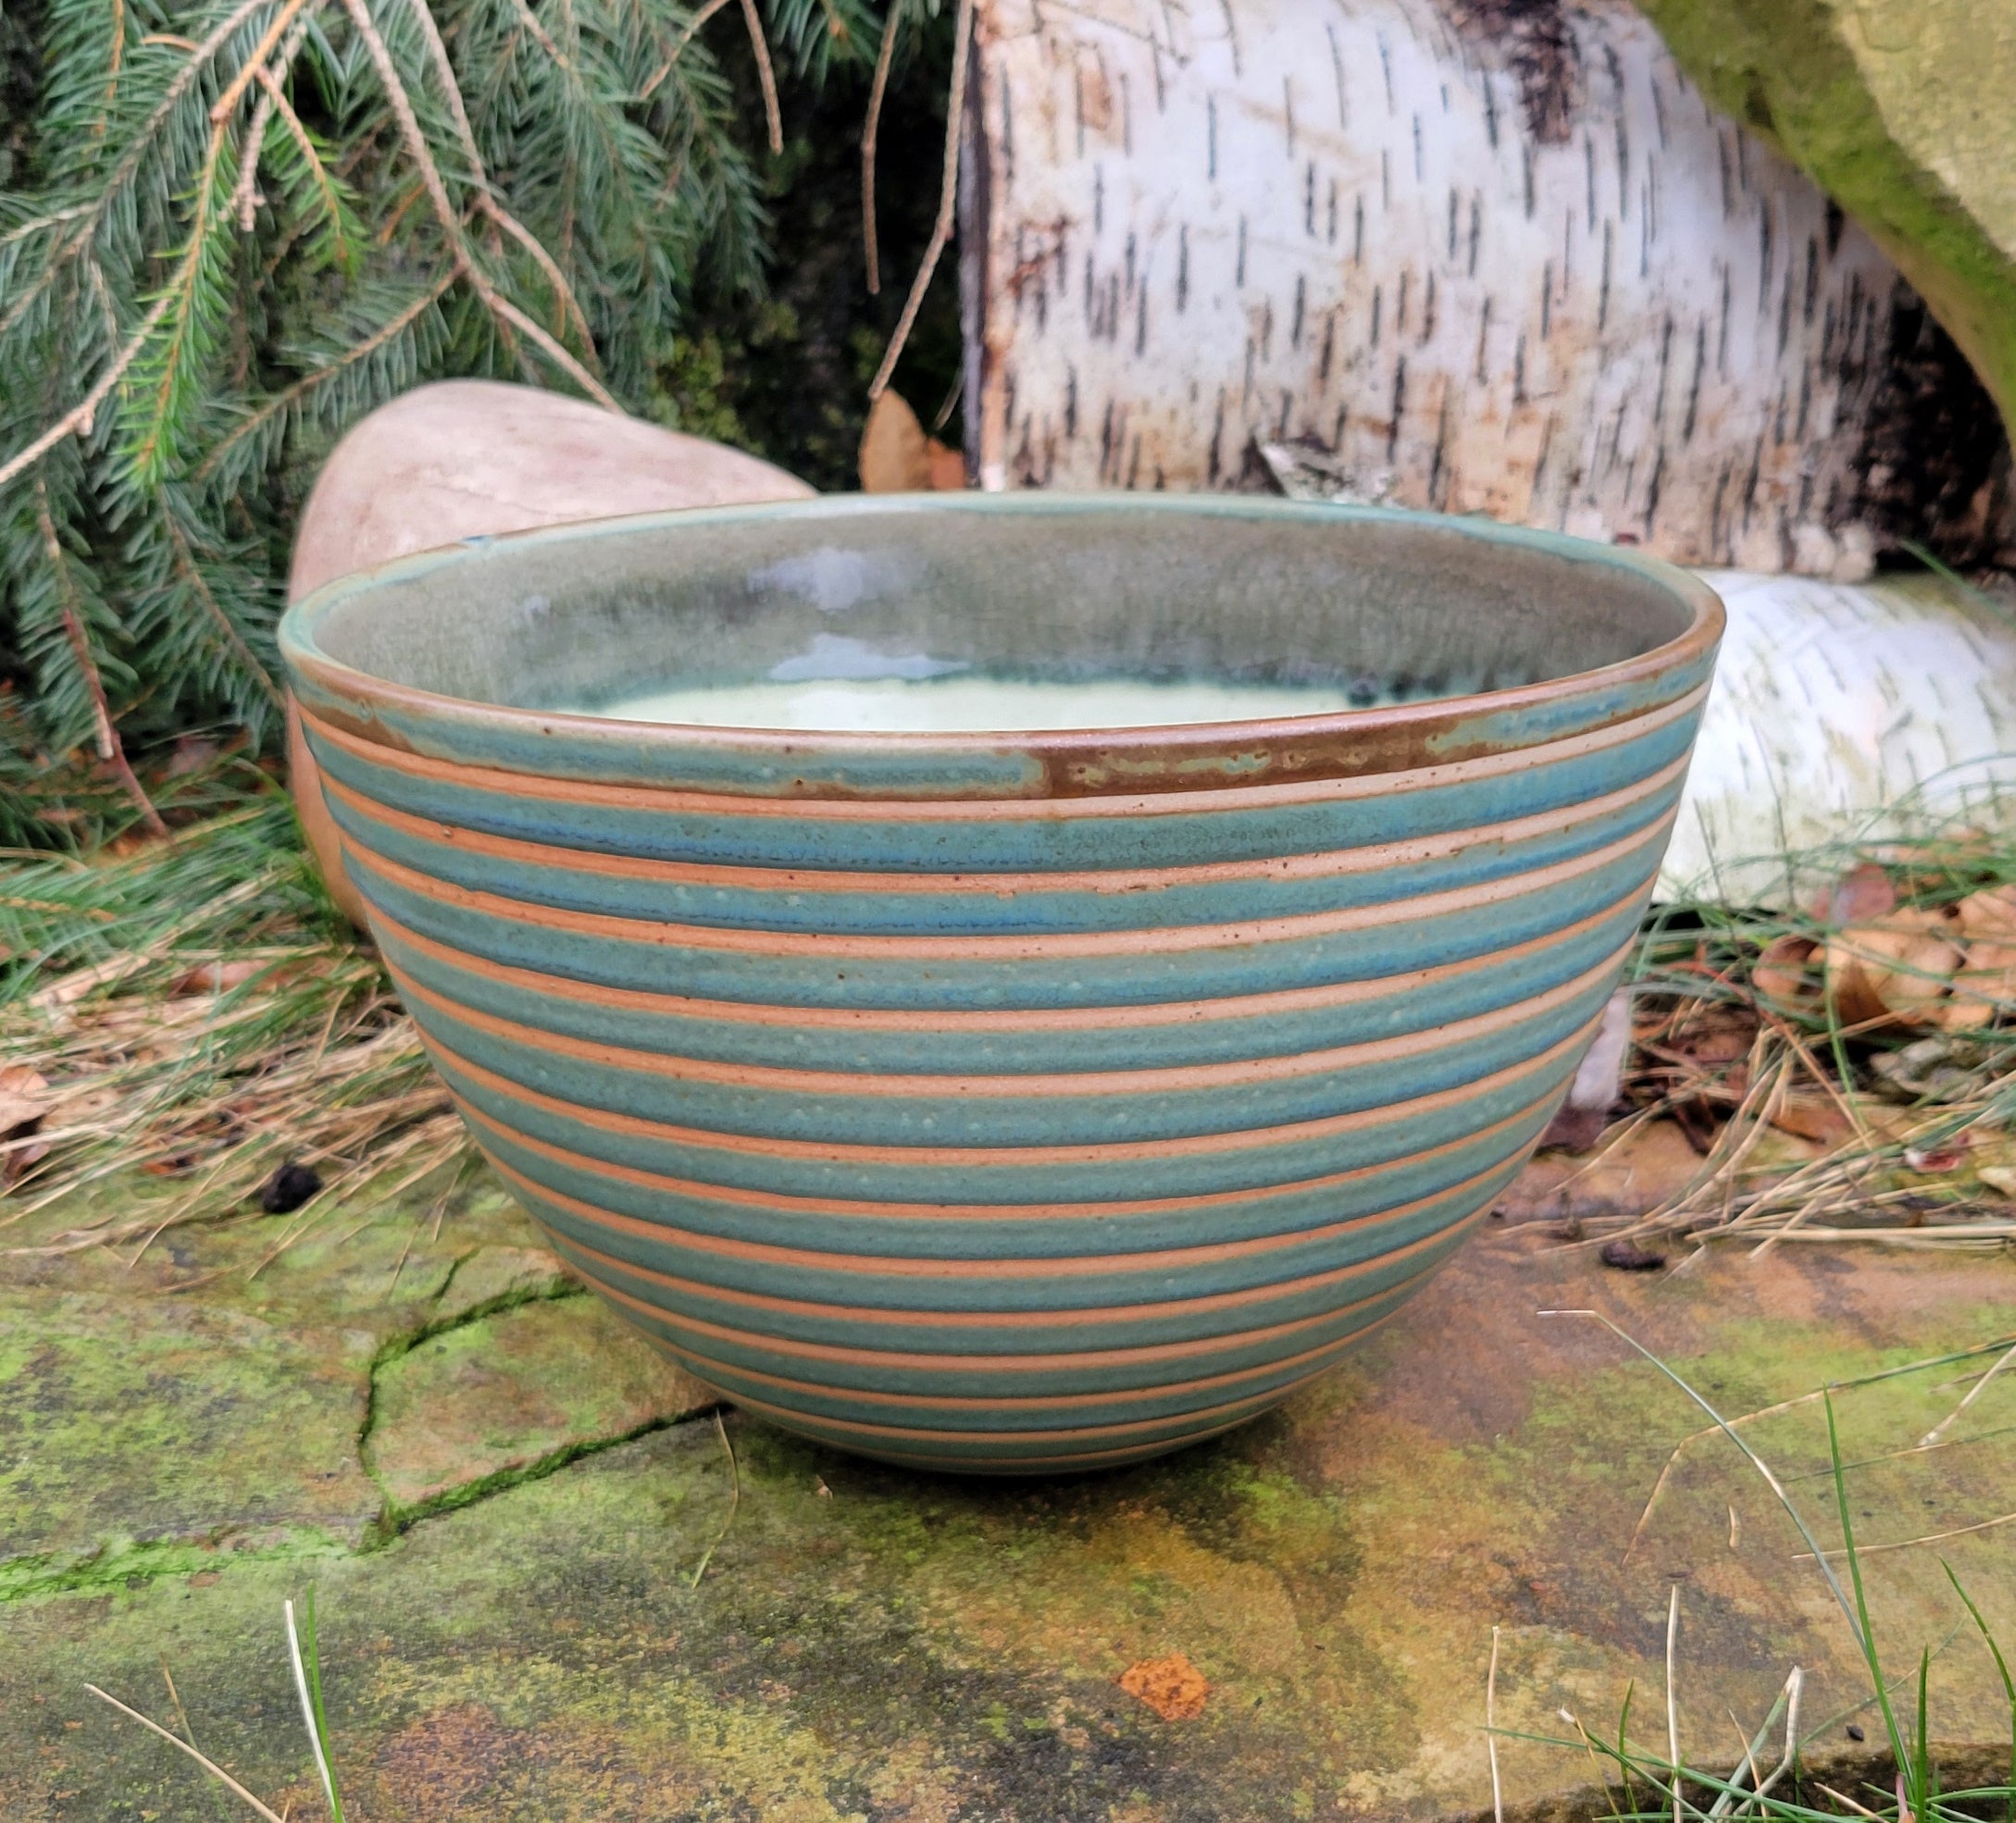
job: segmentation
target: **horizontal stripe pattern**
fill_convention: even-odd
[[[1703,697],[1711,637],[1632,686],[1631,710],[1595,723],[1566,709],[1500,750],[1329,776],[1068,796],[779,791],[775,767],[711,757],[707,790],[624,765],[596,776],[590,745],[550,772],[463,711],[434,720],[330,668],[296,667],[326,800],[392,974],[476,1140],[567,1262],[672,1359],[753,1411],[836,1446],[922,1466],[1012,1474],[1134,1460],[1229,1428],[1288,1395],[1401,1307],[1487,1215],[1556,1108],[1615,983],[1666,846]]]

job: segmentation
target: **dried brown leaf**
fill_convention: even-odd
[[[1793,934],[1785,934],[1772,940],[1761,952],[1751,971],[1752,986],[1761,999],[1780,1011],[1800,1011],[1818,1001],[1821,990],[1818,975],[1811,965],[1821,948],[1814,939]]]
[[[1895,910],[1880,923],[1857,924],[1845,929],[1826,945],[1824,967],[1829,999],[1843,1024],[1864,1026],[1923,1024],[1935,1021],[1964,955],[1950,937],[1954,925],[1946,910]]]

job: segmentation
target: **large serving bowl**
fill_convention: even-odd
[[[891,1461],[1023,1473],[1139,1458],[1226,1429],[1286,1397],[1407,1300],[1485,1216],[1554,1112],[1614,986],[1667,842],[1723,620],[1708,589],[1636,554],[1474,522],[1244,499],[940,497],[828,500],[606,521],[469,543],[332,584],[290,612],[281,639],[330,812],[383,956],[477,1141],[566,1260],[652,1340],[735,1402],[800,1432]],[[927,661],[1027,678],[1359,679],[1447,699],[1288,720],[1064,733],[828,735],[656,725],[556,711],[684,680],[915,671]]]

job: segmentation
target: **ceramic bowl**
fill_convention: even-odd
[[[347,864],[396,984],[481,1148],[570,1265],[654,1343],[740,1406],[828,1444],[906,1464],[1013,1474],[1150,1457],[1228,1428],[1287,1397],[1403,1304],[1486,1216],[1557,1107],[1618,979],[1670,833],[1723,620],[1706,587],[1636,553],[1470,521],[1247,499],[1027,495],[841,498],[611,520],[470,542],[330,584],[289,612],[281,641]],[[913,672],[920,663],[1039,680],[1101,677],[1370,682],[1428,701],[1296,719],[1054,733],[828,735],[654,725],[565,711],[678,681]]]

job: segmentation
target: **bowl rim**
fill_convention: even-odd
[[[1104,775],[1117,755],[1159,772],[1238,748],[1327,744],[1348,737],[1354,761],[1345,771],[1382,773],[1539,744],[1559,736],[1506,721],[1507,715],[1612,692],[1636,699],[1581,732],[1636,718],[1684,691],[1661,692],[1660,681],[1712,655],[1725,628],[1725,608],[1714,589],[1698,576],[1639,550],[1487,519],[1374,505],[1236,495],[1030,491],[847,494],[618,515],[468,537],[330,579],[285,609],[277,639],[287,669],[333,701],[316,704],[317,715],[374,744],[413,751],[415,745],[386,720],[433,722],[489,735],[542,737],[606,751],[614,777],[641,748],[670,758],[682,751],[740,755],[758,764],[902,751],[917,759],[1036,752],[1052,783],[1082,774]],[[1407,527],[1621,572],[1657,586],[1691,611],[1687,625],[1671,639],[1612,664],[1500,689],[1388,705],[1241,720],[1018,730],[810,730],[640,721],[560,709],[525,708],[454,696],[392,680],[333,658],[320,648],[317,633],[353,599],[392,582],[408,583],[514,549],[701,526],[883,518],[923,513],[1066,518],[1098,514]],[[1116,780],[1077,787],[1100,794],[1128,787]],[[1138,776],[1131,788],[1157,787]]]

